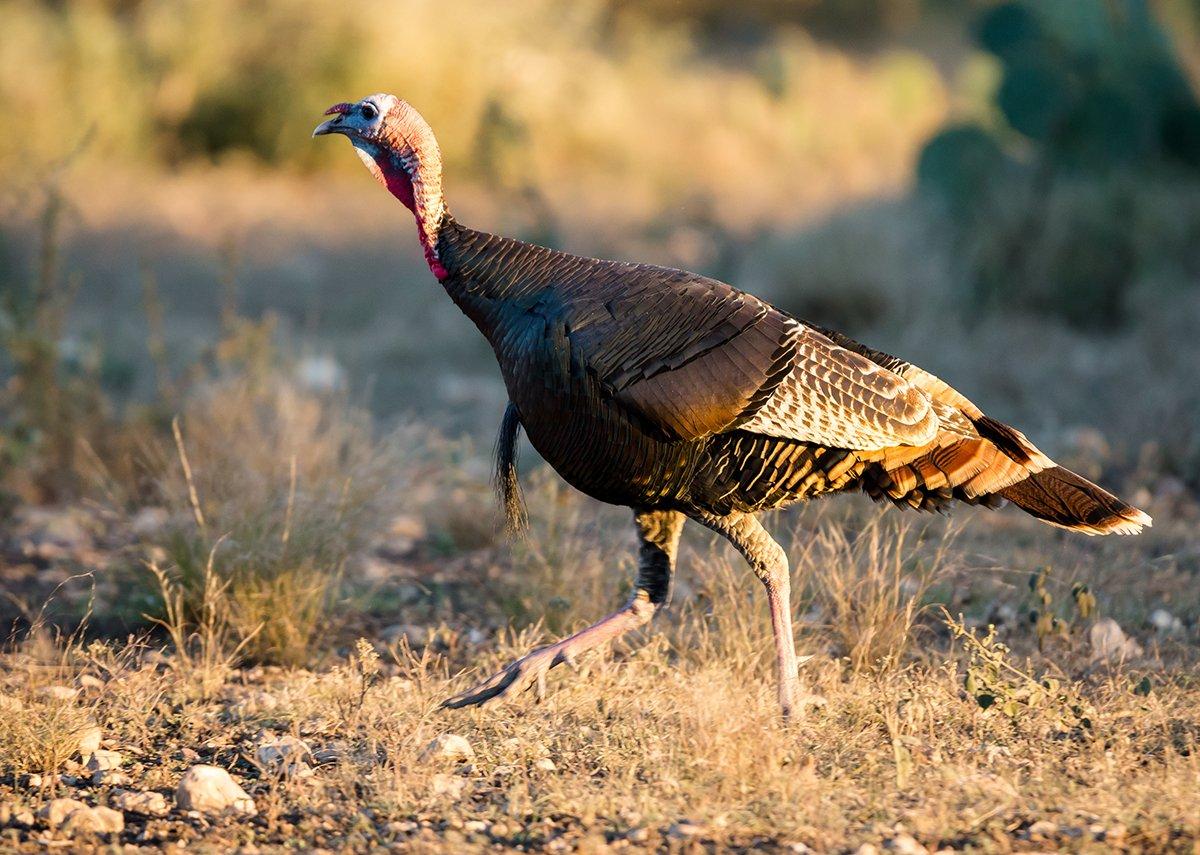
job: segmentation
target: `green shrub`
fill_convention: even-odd
[[[993,99],[997,117],[991,128],[980,124],[954,125],[940,132],[924,146],[917,168],[918,189],[941,203],[964,270],[964,308],[973,315],[992,308],[1012,308],[1056,316],[1082,328],[1113,328],[1127,320],[1133,286],[1165,264],[1188,269],[1197,255],[1192,237],[1174,239],[1193,208],[1189,201],[1200,187],[1200,108],[1163,32],[1146,4],[1135,0],[1064,0],[1052,4],[1015,0],[991,8],[981,16],[976,31],[979,45],[997,59],[1002,73]],[[1165,230],[1154,224],[1154,209],[1164,202],[1174,225]]]

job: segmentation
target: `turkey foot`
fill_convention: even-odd
[[[470,689],[441,702],[442,708],[458,708],[474,705],[482,705],[501,698],[510,698],[534,686],[539,700],[544,697],[546,672],[562,663],[573,664],[577,656],[648,622],[656,608],[641,591],[625,608],[559,642],[536,649]]]

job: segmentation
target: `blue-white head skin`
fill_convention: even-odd
[[[375,178],[414,213],[420,238],[432,270],[439,279],[444,279],[447,273],[438,260],[436,250],[438,233],[446,213],[442,192],[442,167],[440,149],[429,125],[411,105],[391,94],[379,93],[354,102],[340,102],[324,112],[330,118],[314,128],[313,137],[335,134],[347,136],[360,158]]]

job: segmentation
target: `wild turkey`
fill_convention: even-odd
[[[1019,431],[990,418],[945,382],[915,366],[792,316],[753,296],[701,275],[654,266],[585,258],[469,229],[452,218],[443,201],[440,151],[430,127],[410,105],[389,94],[332,106],[313,135],[347,135],[373,176],[413,212],[428,265],[450,296],[493,345],[510,399],[500,435],[500,479],[511,514],[519,507],[512,453],[521,425],[538,452],[570,485],[599,500],[632,508],[640,544],[636,592],[624,608],[566,639],[536,650],[444,705],[451,707],[479,704],[535,686],[541,694],[547,670],[646,622],[667,600],[682,524],[687,517],[725,536],[744,556],[767,589],[779,669],[779,697],[785,717],[801,702],[789,606],[789,574],[785,553],[760,524],[757,513],[823,494],[859,490],[902,507],[937,510],[953,500],[994,506],[1006,499],[1044,522],[1088,534],[1135,533],[1152,522],[1147,515],[1050,460]]]

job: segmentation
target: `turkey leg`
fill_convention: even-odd
[[[700,514],[692,518],[727,538],[746,559],[764,586],[768,598],[778,670],[778,696],[784,720],[788,720],[808,706],[824,704],[824,698],[803,693],[800,685],[790,606],[790,574],[786,553],[752,514],[736,513],[724,516]]]
[[[556,643],[536,649],[470,689],[444,701],[441,706],[452,708],[483,704],[501,698],[513,696],[535,686],[539,700],[544,696],[546,672],[563,663],[572,663],[580,654],[604,644],[629,631],[643,626],[668,602],[678,543],[684,518],[682,514],[674,511],[635,511],[635,521],[640,539],[638,572],[635,592],[626,606],[596,623]]]

